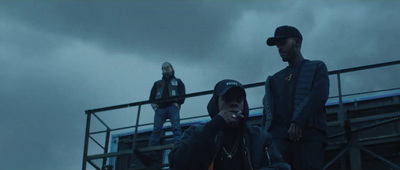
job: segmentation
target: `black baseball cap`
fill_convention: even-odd
[[[247,95],[246,94],[243,85],[237,81],[229,79],[225,79],[217,83],[214,88],[214,94],[218,96],[223,96],[228,91],[233,88],[237,88],[241,90],[243,92],[243,96]]]
[[[229,91],[234,89],[234,93],[230,93],[233,95],[228,97],[234,97],[237,99],[238,96],[243,97],[244,101],[243,115],[247,118],[249,114],[249,112],[248,103],[247,103],[245,90],[242,84],[235,80],[227,79],[225,79],[220,81],[215,85],[213,92],[213,95],[210,100],[207,106],[207,110],[211,118],[215,117],[218,113],[219,112],[218,99],[220,96],[224,96]]]
[[[268,46],[272,46],[276,45],[278,40],[281,39],[283,39],[291,37],[298,38],[301,40],[303,40],[303,38],[301,34],[297,28],[290,26],[284,25],[286,26],[281,26],[275,29],[274,37],[272,37],[268,38],[266,42]]]

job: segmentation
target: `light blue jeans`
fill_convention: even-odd
[[[180,121],[180,117],[179,113],[180,109],[176,106],[172,105],[165,108],[160,108],[156,109],[154,119],[154,124],[153,131],[151,137],[150,146],[155,146],[160,145],[160,140],[163,124],[165,123],[166,119],[170,119],[171,125],[171,129],[173,133],[174,142],[180,140],[182,134],[181,132]]]

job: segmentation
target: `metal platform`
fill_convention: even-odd
[[[356,170],[373,170],[377,169],[382,170],[400,169],[400,88],[384,89],[343,95],[341,88],[341,75],[349,73],[382,67],[393,66],[399,67],[400,61],[396,61],[352,68],[330,71],[330,77],[336,76],[338,96],[330,96],[331,103],[327,103],[328,134],[329,138],[328,144],[325,150],[325,169],[345,170],[349,169]],[[156,169],[168,169],[168,163],[167,156],[172,146],[169,128],[164,129],[165,132],[162,138],[163,145],[154,147],[148,147],[151,131],[139,131],[140,127],[147,126],[153,124],[140,124],[139,119],[141,115],[141,106],[162,100],[155,100],[153,101],[144,101],[113,106],[89,110],[85,111],[87,118],[83,158],[82,170],[87,170],[87,164],[98,170],[111,170]],[[132,122],[133,126],[122,127],[111,129],[96,113],[114,110],[123,109],[124,108],[137,108],[137,122]],[[261,116],[260,109],[263,107],[251,108],[253,114],[249,121],[253,124],[258,126],[261,122]],[[90,128],[92,119],[96,119],[104,126],[106,130],[92,132]],[[103,153],[93,154],[89,154],[89,141],[102,149]],[[189,94],[179,97],[191,98],[211,94],[212,90]],[[120,134],[116,136],[111,136],[111,132],[115,133],[116,131],[135,128],[131,133],[124,134]],[[245,85],[245,88],[264,87],[264,82]],[[92,136],[100,134],[104,134],[104,142],[100,142]],[[194,121],[190,123],[182,125],[182,131],[190,126],[201,122]],[[207,118],[207,115],[185,119]],[[331,89],[336,87],[331,84]],[[364,96],[362,97],[352,97],[354,96]],[[178,98],[173,97],[167,99]]]

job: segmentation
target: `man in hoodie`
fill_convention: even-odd
[[[324,146],[328,139],[326,130],[327,126],[325,104],[328,98],[329,92],[329,81],[327,68],[323,61],[311,61],[303,58],[301,49],[303,38],[299,30],[291,26],[281,26],[276,29],[273,37],[267,39],[267,46],[276,46],[281,57],[284,62],[288,62],[288,66],[272,76],[268,76],[265,86],[266,92],[263,100],[264,108],[263,120],[266,129],[273,137],[285,160],[291,165],[292,169],[306,170],[323,168]]]
[[[163,124],[165,123],[166,119],[170,119],[173,136],[175,142],[180,140],[181,136],[180,117],[179,113],[181,105],[184,103],[185,98],[173,98],[175,99],[165,100],[150,104],[155,112],[154,121],[154,126],[153,131],[151,137],[150,146],[155,146],[160,145],[160,140]],[[162,66],[162,72],[163,76],[161,80],[155,82],[151,90],[150,96],[149,100],[164,99],[177,96],[181,96],[185,95],[185,87],[182,81],[174,76],[174,70],[172,66],[169,62],[165,62]]]
[[[208,104],[207,109],[209,114],[212,119],[207,124],[193,126],[184,131],[181,141],[175,143],[169,157],[170,168],[174,170],[207,170],[211,169],[218,170],[250,170],[261,169],[265,170],[280,169],[290,169],[289,165],[283,162],[283,159],[277,149],[272,143],[272,139],[263,128],[250,126],[246,121],[249,115],[249,110],[246,98],[246,93],[244,88],[238,81],[226,79],[219,82],[215,86],[212,97]]]

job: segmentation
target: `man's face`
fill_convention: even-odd
[[[277,45],[276,45],[278,49],[280,55],[283,61],[286,62],[294,60],[294,59],[296,55],[296,38],[284,38],[286,39],[281,39],[277,41]]]
[[[234,87],[235,88],[232,88],[222,96],[219,96],[218,99],[218,107],[220,111],[224,110],[229,109],[237,110],[237,112],[243,112],[244,106],[244,101],[245,97],[242,89]],[[238,121],[229,125],[229,127],[236,127],[242,122],[238,122],[240,121],[238,118]]]
[[[162,67],[162,71],[163,75],[167,76],[167,77],[172,75],[173,69],[171,65],[167,63],[166,65],[165,63]]]

